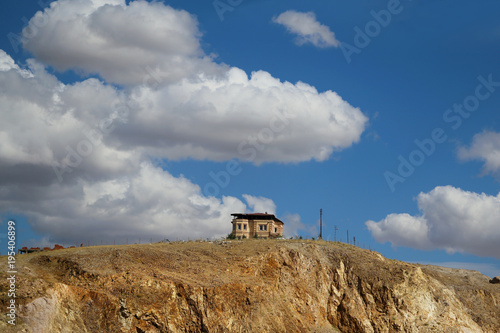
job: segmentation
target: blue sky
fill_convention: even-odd
[[[347,230],[359,245],[373,248],[389,258],[477,269],[490,276],[500,275],[500,200],[498,186],[500,163],[500,66],[500,25],[496,16],[500,7],[497,1],[374,1],[364,4],[341,1],[168,1],[146,2],[58,0],[52,4],[5,2],[0,27],[0,137],[0,211],[4,228],[8,219],[15,218],[20,226],[19,243],[30,245],[130,242],[155,238],[181,239],[219,236],[230,232],[230,214],[235,212],[270,211],[283,219],[289,236],[316,237],[319,208],[323,209],[325,239],[334,240],[334,226],[338,226],[337,238],[345,241]]]

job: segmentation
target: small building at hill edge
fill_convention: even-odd
[[[283,236],[283,231],[284,223],[273,214],[269,214],[267,213],[251,213],[251,214],[235,213],[230,215],[233,216],[232,225],[232,233],[237,239],[257,237],[258,238],[277,238]]]

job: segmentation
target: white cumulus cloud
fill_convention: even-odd
[[[35,217],[33,225],[40,232],[50,234],[54,239],[70,243],[96,239],[97,234],[104,239],[116,239],[122,241],[126,238],[133,239],[167,238],[172,239],[202,238],[227,235],[230,231],[230,214],[234,212],[247,212],[248,210],[244,202],[234,197],[225,196],[220,199],[202,195],[199,186],[182,177],[176,177],[148,162],[144,162],[124,177],[101,181],[89,181],[79,178],[75,183],[66,185],[54,184],[46,190],[45,195],[51,196],[50,200],[39,199],[37,203],[31,202],[27,205],[29,216]]]
[[[304,224],[301,220],[300,215],[296,214],[287,214],[283,217],[284,227],[284,236],[285,238],[298,236],[299,232],[304,232],[308,234],[313,235],[317,230],[315,226],[311,227]]]
[[[60,242],[85,242],[82,238],[111,237],[122,240],[134,236],[146,239],[154,235],[170,238],[205,237],[226,234],[230,231],[230,214],[236,212],[277,211],[273,200],[253,193],[239,198],[223,195],[219,198],[203,195],[200,186],[181,176],[175,177],[152,161],[189,159],[219,161],[235,159],[255,163],[321,161],[359,141],[368,121],[367,117],[333,91],[319,92],[310,84],[283,82],[266,71],[257,71],[249,75],[241,69],[216,63],[202,51],[197,19],[185,11],[174,9],[159,2],[108,0],[58,0],[34,16],[24,31],[24,47],[36,57],[19,67],[8,54],[0,50],[0,189],[0,210],[26,215],[34,228]],[[90,78],[66,84],[47,71],[46,64],[60,71],[73,70],[77,73],[96,74],[101,78]]]
[[[132,96],[135,102],[141,109],[121,131],[117,131],[123,142],[128,142],[130,137],[141,137],[140,144],[151,153],[171,159],[183,159],[188,158],[216,160],[220,161],[234,158],[259,164],[263,162],[299,162],[314,159],[319,161],[326,160],[334,152],[348,147],[358,141],[367,124],[368,119],[358,108],[354,108],[333,91],[319,92],[313,87],[301,82],[295,84],[283,82],[264,71],[253,72],[250,79],[243,70],[232,67],[223,77],[215,78],[200,77],[196,80],[187,80],[156,90],[145,87],[137,88]]]
[[[249,207],[255,212],[274,214],[275,214],[276,210],[276,206],[275,204],[271,199],[263,197],[257,197],[246,194],[242,195],[246,201],[247,202]]]
[[[488,131],[484,131],[475,135],[474,136],[470,147],[459,147],[458,152],[458,157],[462,160],[479,160],[484,162],[484,173],[495,173],[499,171],[500,167],[500,133]]]
[[[201,70],[208,73],[217,72],[220,66],[215,65],[201,50],[199,40],[201,34],[198,29],[198,22],[191,14],[182,10],[177,10],[158,2],[134,1],[126,5],[124,0],[79,0],[60,0],[52,3],[50,7],[35,15],[23,32],[25,48],[34,54],[36,58],[52,66],[60,71],[75,69],[90,74],[98,74],[106,81],[125,85],[154,84],[176,81],[197,73]]]
[[[421,217],[414,217],[408,214],[391,214],[379,222],[367,221],[366,224],[372,235],[377,241],[382,243],[389,242],[396,246],[404,246],[422,249],[428,249],[430,245],[428,238],[429,229],[426,220]]]
[[[0,211],[13,212],[27,216],[33,228],[43,234],[49,234],[52,241],[71,244],[101,239],[123,241],[127,239],[169,238],[174,239],[201,238],[225,235],[230,231],[230,214],[234,212],[249,212],[250,208],[276,208],[271,199],[248,195],[246,203],[236,197],[224,196],[218,198],[202,195],[200,187],[183,177],[175,177],[153,164],[145,151],[140,149],[140,144],[126,145],[113,134],[132,120],[133,109],[124,93],[95,79],[90,79],[69,85],[60,82],[35,61],[30,61],[30,71],[20,69],[9,56],[0,53],[2,63],[9,64],[0,70],[0,84],[3,88],[0,95],[0,136]]]
[[[390,242],[396,246],[405,246],[420,249],[443,249],[450,253],[456,252],[471,253],[476,255],[500,258],[500,230],[499,226],[500,216],[500,194],[494,196],[466,191],[450,186],[440,186],[427,193],[420,193],[417,198],[418,206],[421,212],[420,216],[413,216],[406,214],[391,214],[379,222],[367,221],[366,225],[374,238],[380,242]]]
[[[105,81],[129,85],[130,93],[127,103],[137,105],[138,111],[131,114],[126,125],[116,131],[107,139],[119,141],[123,150],[138,148],[151,155],[176,160],[188,158],[222,161],[234,158],[259,164],[263,162],[296,162],[328,159],[331,154],[358,142],[369,120],[359,109],[352,106],[333,91],[318,92],[314,87],[302,82],[283,82],[264,71],[252,72],[250,77],[241,69],[215,63],[204,54],[200,47],[200,36],[197,19],[188,13],[156,2],[135,1],[126,5],[124,1],[58,0],[43,12],[38,12],[30,22],[30,26],[38,32],[31,38],[26,38],[24,44],[38,59],[62,71],[72,69],[100,75]],[[72,97],[77,105],[74,110],[82,117],[93,108],[86,105],[92,100],[83,92],[84,86],[79,84]],[[93,102],[108,106],[109,102],[101,99]],[[87,89],[91,89],[92,81],[87,81]],[[46,23],[39,27],[35,24],[40,21]]]
[[[318,22],[314,13],[312,12],[299,12],[292,10],[288,10],[273,18],[273,22],[283,25],[291,33],[297,35],[296,42],[299,45],[310,43],[319,48],[337,47],[341,44],[336,38],[334,33],[330,29],[329,27]]]

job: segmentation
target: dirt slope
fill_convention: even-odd
[[[500,332],[500,285],[489,284],[489,279],[478,272],[415,265],[383,258],[380,254],[341,243],[281,240],[247,240],[221,244],[202,242],[77,248],[17,256],[17,302],[20,306],[16,328],[10,326],[3,315],[0,324],[0,332],[299,332]],[[3,310],[7,304],[6,258],[2,256],[0,279],[0,302]]]

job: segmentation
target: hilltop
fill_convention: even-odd
[[[488,283],[490,279],[478,272],[412,264],[388,259],[378,253],[342,243],[295,240],[251,240],[221,243],[196,242],[90,247],[48,251],[17,256],[17,303],[21,305],[18,314],[17,325],[14,330],[3,316],[0,322],[0,331],[6,332],[304,332],[500,332],[500,285]],[[3,256],[0,277],[0,301],[4,310],[8,302],[5,258]]]

